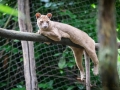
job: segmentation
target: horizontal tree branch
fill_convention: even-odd
[[[49,42],[59,44],[67,45],[76,47],[80,48],[84,48],[83,47],[73,43],[70,39],[66,38],[62,38],[61,41],[54,41],[44,36],[37,33],[23,32],[19,31],[11,30],[0,28],[0,36],[3,37],[13,39],[23,40],[27,41],[31,41],[44,42]],[[97,50],[98,47],[99,49],[99,43],[97,43],[95,45]],[[118,48],[120,48],[120,42],[118,42]]]

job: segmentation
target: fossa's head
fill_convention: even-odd
[[[49,26],[50,18],[53,16],[51,15],[53,14],[49,13],[46,15],[41,15],[40,13],[36,13],[36,15],[35,15],[37,20],[37,24],[40,29],[47,30]]]

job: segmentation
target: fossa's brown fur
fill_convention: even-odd
[[[69,46],[72,48],[72,49],[74,53],[76,63],[80,71],[81,75],[81,79],[82,81],[85,77],[84,69],[82,65],[82,57],[84,50],[86,51],[89,56],[92,60],[94,64],[94,68],[93,71],[94,75],[97,75],[98,73],[98,66],[99,62],[95,51],[95,43],[93,39],[89,37],[86,33],[74,27],[67,24],[51,21],[50,18],[53,16],[51,15],[53,14],[49,13],[46,15],[41,15],[40,13],[36,13],[37,24],[40,30],[37,32],[40,34],[42,34],[55,41],[60,41],[62,37],[67,38],[69,38],[72,42],[81,46],[85,48],[83,49]]]

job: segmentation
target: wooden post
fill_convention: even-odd
[[[86,90],[90,90],[90,83],[91,85],[90,78],[90,59],[87,53],[85,51],[84,53],[85,61],[86,73]]]
[[[117,69],[117,54],[118,56],[117,49],[116,33],[116,29],[115,22],[116,24],[115,17],[115,0],[99,0],[99,4],[98,21],[98,33],[100,45],[99,53],[100,69],[100,73],[102,81],[103,89],[104,90],[120,90],[119,81],[119,79]]]
[[[34,51],[34,46],[32,41],[21,41],[22,45],[23,54],[24,64],[24,73],[26,84],[26,90],[39,90],[36,76],[35,66]],[[32,32],[32,27],[30,18],[29,5],[29,0],[18,0],[18,11],[19,11],[24,14],[25,18],[23,19],[20,13],[18,15],[18,19],[20,31],[25,32]]]

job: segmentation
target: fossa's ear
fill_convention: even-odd
[[[48,13],[47,16],[50,20],[52,16],[52,14],[50,13]]]
[[[36,18],[37,19],[41,17],[41,14],[39,13],[37,13],[35,14]]]

